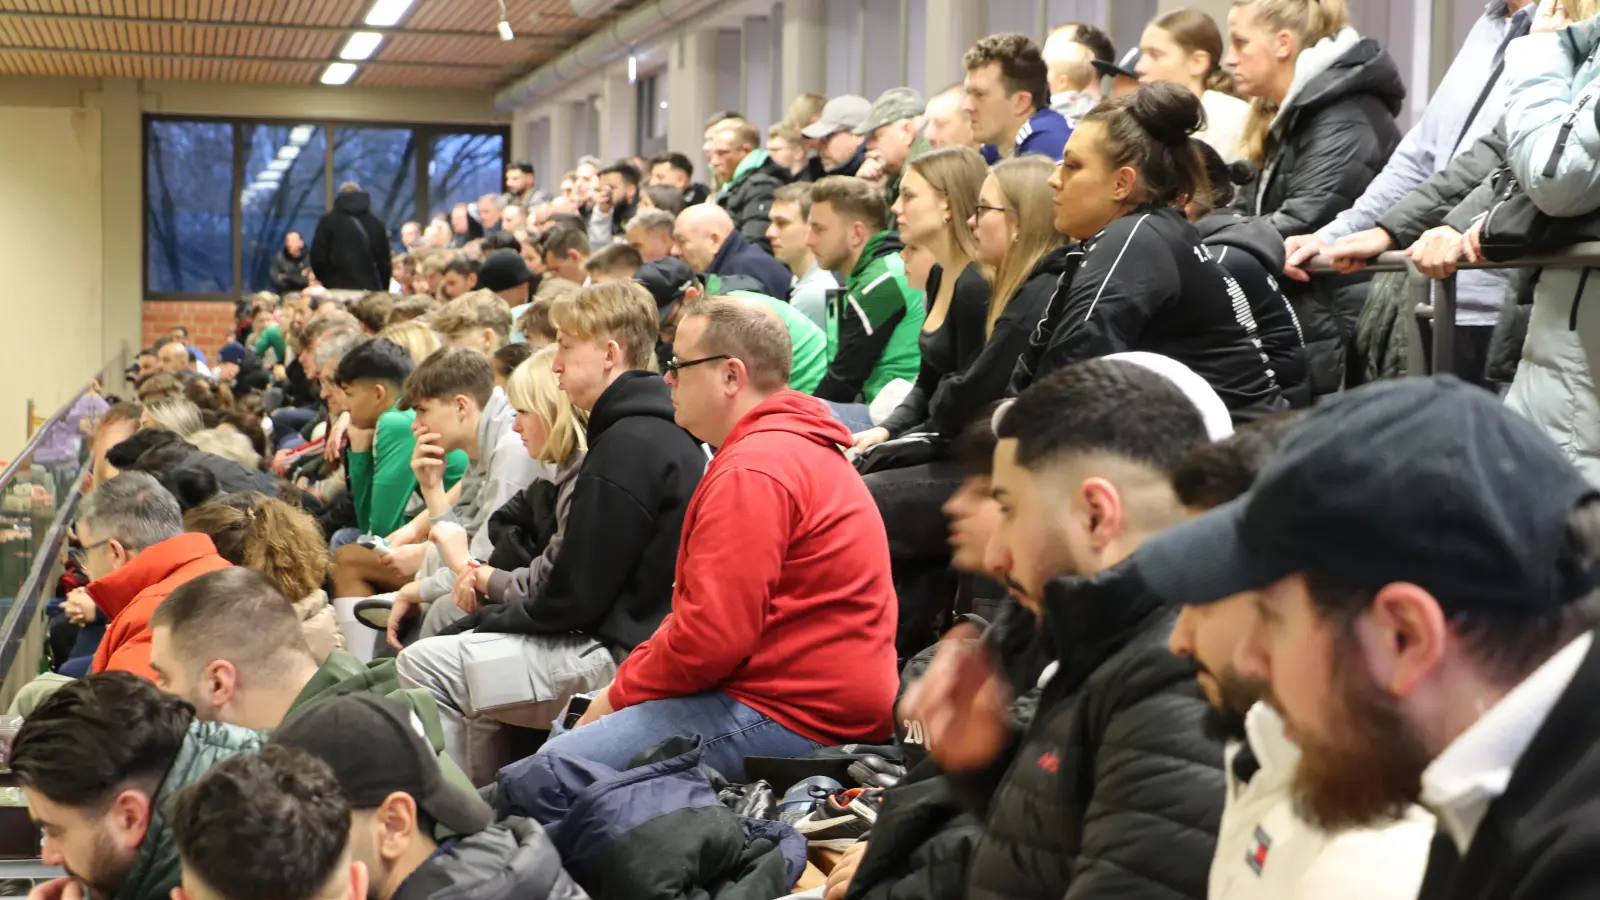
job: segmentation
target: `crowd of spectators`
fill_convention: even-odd
[[[1579,233],[1597,205],[1600,0],[1493,0],[1409,133],[1395,123],[1407,90],[1390,55],[1351,26],[1344,0],[1235,0],[1225,28],[1195,9],[1164,13],[1123,53],[1094,25],[984,37],[964,54],[965,80],[928,98],[901,86],[877,97],[802,95],[768,128],[729,110],[705,123],[705,186],[685,153],[580,164],[546,197],[527,164],[507,167],[504,189],[401,229],[398,255],[358,185],[345,185],[309,243],[291,232],[272,270],[278,291],[242,301],[235,337],[208,356],[181,329],[139,354],[135,399],[111,405],[94,426],[91,481],[73,527],[68,591],[50,625],[50,668],[18,693],[9,762],[43,835],[42,858],[69,875],[34,888],[37,900],[681,897],[806,898],[1577,898],[1600,888],[1594,832],[1600,685],[1600,410],[1586,348],[1600,333],[1585,267],[1463,277],[1453,372],[1392,378],[1414,304],[1403,280],[1361,271],[1382,251],[1406,249],[1422,274],[1439,278],[1518,236],[1491,212],[1531,201],[1534,230]]]

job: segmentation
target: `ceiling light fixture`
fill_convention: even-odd
[[[302,145],[307,144],[312,137],[315,131],[315,126],[305,125],[295,127],[291,132],[289,139],[291,144],[298,145]]]
[[[269,171],[285,172],[292,167],[294,160],[279,158],[271,161],[267,167]]]
[[[341,58],[347,60],[365,60],[371,58],[383,40],[383,35],[375,32],[365,31],[357,31],[350,36],[340,53]]]
[[[357,65],[347,62],[335,62],[329,64],[320,79],[322,84],[336,86],[347,84],[359,70]]]
[[[638,56],[630,54],[627,61],[627,69],[628,81],[630,85],[637,83],[638,77]]]
[[[397,24],[413,4],[414,0],[377,0],[373,7],[364,20],[367,25],[374,27],[391,27]]]
[[[513,40],[515,36],[508,20],[505,0],[498,0],[500,12],[500,19],[497,26],[498,33],[502,41],[509,41]]]
[[[282,171],[272,170],[270,168],[259,173],[256,180],[262,183],[268,183],[274,188],[278,187],[276,183],[281,181],[284,173]]]
[[[277,154],[277,158],[280,159],[292,161],[300,154],[301,148],[293,143],[282,146]]]

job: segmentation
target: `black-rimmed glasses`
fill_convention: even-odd
[[[720,354],[687,361],[681,361],[675,356],[664,365],[665,375],[676,377],[679,372],[684,369],[715,361],[733,359],[730,355]]]
[[[1005,211],[1005,207],[992,206],[981,204],[977,204],[976,209],[977,213],[975,217],[981,219],[985,212],[998,212],[1003,214]]]

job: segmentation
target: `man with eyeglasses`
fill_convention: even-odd
[[[851,438],[820,401],[791,390],[789,336],[777,312],[731,298],[711,297],[688,302],[675,332],[674,356],[665,366],[677,423],[718,450],[688,508],[678,553],[671,616],[620,665],[614,682],[596,695],[575,729],[552,738],[541,752],[625,768],[636,755],[676,735],[700,735],[706,763],[737,784],[746,780],[745,757],[799,757],[819,747],[887,741],[898,680],[894,643],[897,610],[884,525],[872,498],[842,451]]]
[[[209,535],[184,532],[182,514],[175,499],[152,475],[128,470],[100,484],[82,500],[74,527],[79,546],[71,554],[91,580],[86,587],[72,591],[63,607],[67,616],[82,627],[106,621],[106,630],[93,657],[90,672],[128,671],[153,682],[156,676],[150,665],[149,620],[166,595],[197,576],[230,566],[218,553]],[[12,710],[27,712],[67,679],[42,677],[24,688]]]

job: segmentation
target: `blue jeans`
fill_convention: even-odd
[[[274,441],[279,449],[283,449],[291,435],[295,435],[318,416],[318,410],[311,408],[285,407],[274,411],[270,417],[273,424]]]
[[[854,434],[871,429],[874,425],[871,419],[868,405],[857,403],[841,403],[825,400],[830,412]]]
[[[330,551],[336,551],[343,546],[354,542],[362,536],[363,532],[359,527],[351,526],[336,530],[330,538]]]
[[[634,757],[674,736],[701,736],[704,746],[703,761],[734,783],[744,783],[746,756],[800,757],[823,745],[793,732],[751,708],[718,691],[646,702],[623,709],[573,731],[554,733],[538,752],[567,755],[599,762],[621,771]]]

